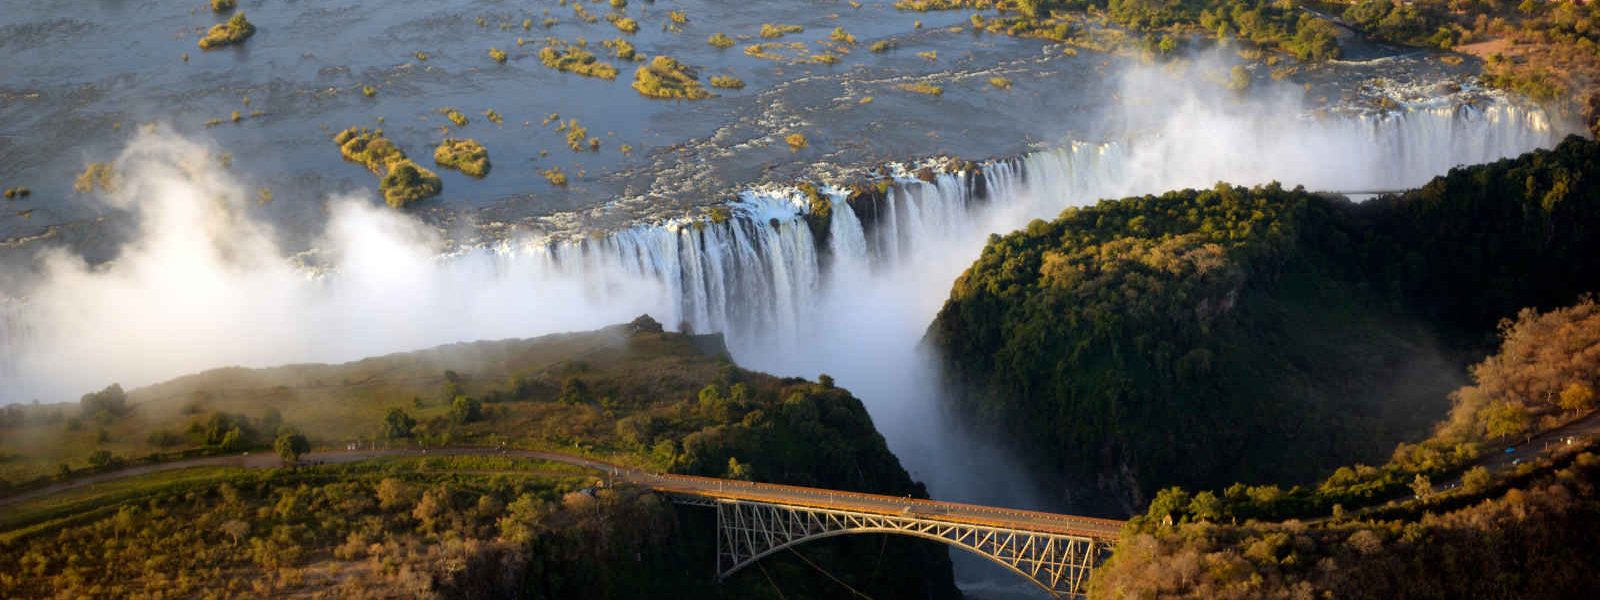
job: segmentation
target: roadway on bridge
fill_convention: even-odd
[[[305,455],[302,461],[318,464],[341,464],[388,456],[469,455],[502,456],[550,461],[584,467],[608,475],[613,482],[625,482],[649,487],[660,492],[711,499],[741,500],[884,515],[910,516],[922,519],[1087,537],[1105,541],[1116,541],[1123,523],[1119,521],[940,501],[713,478],[654,473],[569,454],[524,450],[467,447],[430,450],[363,450],[316,452]],[[281,466],[281,460],[274,454],[257,453],[190,459],[154,464],[138,465],[70,480],[0,498],[0,507],[100,483],[157,472],[204,466],[229,466],[245,468],[269,468]]]

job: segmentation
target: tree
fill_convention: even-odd
[[[559,397],[560,401],[567,404],[581,404],[587,402],[589,394],[587,386],[583,380],[576,377],[569,377],[563,381],[561,391]]]
[[[1528,429],[1531,419],[1527,409],[1520,404],[1509,402],[1500,402],[1489,407],[1485,412],[1485,434],[1492,439],[1500,439],[1509,438],[1523,433]]]
[[[383,433],[385,438],[394,439],[411,437],[416,421],[400,408],[394,407],[388,410],[383,421]]]
[[[1184,511],[1192,503],[1189,494],[1180,487],[1169,487],[1158,491],[1155,497],[1151,502],[1146,514],[1151,521],[1162,522],[1169,517],[1176,521],[1180,520]]]
[[[285,462],[291,464],[296,464],[301,455],[309,452],[310,448],[307,438],[303,434],[285,432],[277,437],[274,443],[274,449]]]
[[[1433,487],[1430,478],[1425,475],[1418,473],[1414,478],[1410,486],[1410,488],[1418,499],[1427,499],[1433,494]]]
[[[544,503],[531,494],[524,493],[506,507],[506,514],[497,520],[501,539],[519,545],[528,543],[540,532],[545,516]]]
[[[728,461],[727,470],[724,476],[728,479],[751,480],[751,474],[748,465],[741,463],[734,457],[730,457]]]
[[[1476,466],[1464,473],[1462,477],[1462,486],[1469,491],[1474,492],[1482,491],[1487,488],[1491,481],[1491,476],[1488,470],[1483,466]]]
[[[1582,382],[1572,382],[1559,394],[1559,403],[1562,410],[1573,413],[1579,413],[1588,411],[1594,408],[1595,391]]]
[[[458,424],[463,424],[478,421],[483,419],[480,401],[466,396],[456,396],[452,403],[451,412],[451,420]]]
[[[126,399],[126,394],[119,384],[114,383],[100,391],[86,394],[81,397],[80,404],[83,416],[105,420],[125,414],[127,410]]]
[[[115,457],[107,450],[102,449],[92,452],[87,459],[91,466],[98,468],[110,466],[116,462]]]
[[[1221,500],[1213,493],[1209,491],[1202,491],[1195,494],[1188,505],[1188,512],[1195,521],[1216,521],[1221,519],[1223,506]]]
[[[221,531],[232,539],[232,545],[237,547],[240,536],[241,537],[248,533],[250,528],[249,524],[244,521],[236,519],[231,519],[220,524]]]

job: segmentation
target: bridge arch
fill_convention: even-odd
[[[789,540],[742,561],[718,576],[724,579],[731,576],[758,561],[769,556],[802,544],[827,538],[859,534],[877,534],[906,536],[939,542],[945,545],[963,550],[981,557],[1008,570],[1053,596],[1060,596],[1061,592],[1053,588],[1033,575],[1025,572],[1016,566],[967,544],[957,542],[944,537],[917,532],[886,528],[861,528],[827,532]]]
[[[1056,597],[1084,596],[1089,575],[1109,554],[1113,541],[1085,537],[944,521],[915,514],[888,515],[737,500],[716,500],[718,516],[717,571],[721,580],[766,557],[806,542],[845,535],[864,534],[900,535],[935,541],[979,555],[1017,574]]]

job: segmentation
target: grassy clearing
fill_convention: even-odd
[[[632,87],[642,95],[652,98],[694,100],[715,97],[701,85],[694,70],[672,58],[667,56],[655,56],[648,65],[637,68]]]
[[[239,12],[230,18],[227,22],[215,25],[198,42],[199,47],[205,50],[231,45],[241,44],[256,32],[256,27],[247,20],[244,12]]]
[[[487,150],[477,141],[469,139],[455,139],[447,138],[435,149],[434,158],[437,164],[443,167],[455,169],[472,177],[481,178],[487,175],[491,167]]]

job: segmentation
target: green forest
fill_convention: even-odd
[[[1272,186],[1249,189],[1227,186],[1102,202],[991,240],[980,257],[959,279],[927,335],[956,390],[957,410],[1021,446],[1048,472],[1096,484],[1084,495],[1118,502],[1079,501],[1086,507],[1112,514],[1138,511],[1160,486],[1219,487],[1234,483],[1302,482],[1351,462],[1381,462],[1397,442],[1425,438],[1437,417],[1447,411],[1449,393],[1467,382],[1465,365],[1492,350],[1499,322],[1526,308],[1545,310],[1570,304],[1600,281],[1600,265],[1589,259],[1600,249],[1600,189],[1586,183],[1600,177],[1600,144],[1573,137],[1552,150],[1453,171],[1412,192],[1361,203]]]

